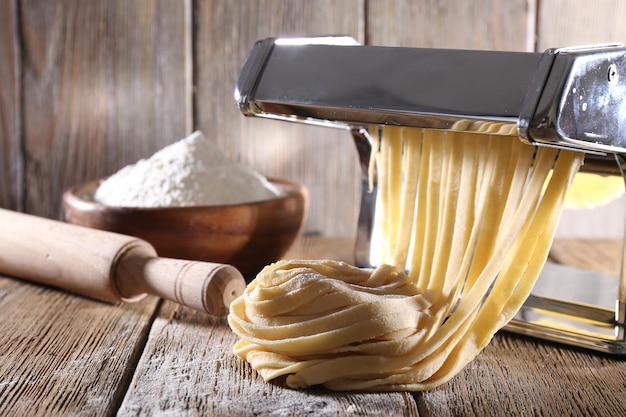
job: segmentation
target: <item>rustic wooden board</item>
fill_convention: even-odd
[[[626,364],[624,360],[613,358],[508,334],[504,333],[497,335],[482,353],[448,384],[420,394],[426,411],[422,416],[482,416],[486,415],[509,416],[517,415],[576,416],[611,416],[626,415],[626,404],[623,399],[626,394]]]
[[[186,31],[190,30],[185,13],[186,2],[143,0],[130,2],[119,0],[110,2],[22,2],[20,9],[20,44],[22,48],[23,78],[23,145],[26,153],[25,170],[27,188],[25,211],[53,218],[60,217],[62,193],[65,189],[78,182],[111,174],[126,164],[133,163],[189,133],[190,113],[189,75],[186,69],[188,54],[185,47]]]
[[[20,90],[21,80],[19,52],[18,43],[16,37],[18,20],[16,2],[6,1],[0,4],[0,207],[14,209],[21,209],[23,188],[22,176],[22,157],[19,144],[21,125]]]
[[[330,259],[352,263],[354,262],[354,238],[333,238],[329,239],[320,237],[310,236],[304,236],[297,239],[289,250],[285,255],[285,259],[296,259],[300,258],[309,259]]]
[[[362,42],[364,38],[364,0],[341,1],[323,0],[308,2],[303,1],[267,0],[241,1],[218,0],[207,2],[198,2],[195,11],[196,30],[194,34],[194,43],[196,102],[196,126],[235,159],[255,168],[266,175],[280,177],[303,183],[308,187],[310,195],[310,209],[305,230],[335,236],[353,236],[355,232],[360,192],[360,173],[355,149],[350,135],[347,131],[267,120],[245,118],[235,106],[233,95],[237,77],[249,51],[257,40],[269,37],[341,34],[353,36]]]
[[[534,40],[535,0],[491,1],[493,0],[432,2],[369,0],[368,4],[367,21],[367,42],[371,44],[395,46],[408,46],[438,48],[456,48],[525,51],[530,50]]]
[[[620,272],[623,252],[623,244],[622,240],[605,239],[583,240],[582,239],[557,239],[552,246],[550,253],[550,258],[553,262],[568,265],[612,275],[618,276]]]
[[[338,393],[317,389],[299,391],[289,389],[280,383],[265,383],[251,368],[231,352],[237,337],[230,331],[225,319],[214,319],[168,302],[163,307],[153,325],[146,348],[118,415],[123,416],[181,414],[215,416],[280,415],[298,416],[311,415],[340,416],[352,414],[361,415],[399,415],[418,416],[417,408],[410,394],[404,393],[363,394],[359,393]]]
[[[153,296],[135,304],[117,306],[86,299],[42,286],[0,276],[0,414],[7,416],[112,415],[118,407],[144,344],[158,301]]]
[[[543,51],[548,48],[611,42],[626,42],[626,27],[623,23],[623,17],[626,13],[626,3],[619,0],[598,0],[593,2],[582,0],[541,0],[538,5],[537,34],[537,51]]]

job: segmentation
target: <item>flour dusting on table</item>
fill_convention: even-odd
[[[160,150],[149,158],[140,160],[136,163],[125,167],[102,182],[97,189],[94,197],[96,201],[109,206],[138,207],[171,207],[234,204],[264,200],[276,197],[281,192],[263,176],[249,168],[232,160],[200,132],[196,131],[189,136]]]

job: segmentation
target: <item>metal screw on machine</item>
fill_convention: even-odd
[[[614,62],[613,64],[610,64],[608,70],[608,81],[611,82],[617,81],[618,74],[617,70],[617,66]]]

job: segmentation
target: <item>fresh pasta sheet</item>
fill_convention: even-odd
[[[233,352],[251,364],[266,381],[285,375],[288,387],[302,388],[320,384],[334,390],[427,390],[450,380],[485,347],[498,330],[508,323],[526,300],[546,260],[569,185],[584,159],[581,153],[523,144],[518,138],[482,134],[375,126],[370,130],[374,139],[371,163],[372,181],[378,188],[373,244],[374,268],[359,268],[337,261],[281,261],[265,267],[231,306],[229,325],[239,337]]]

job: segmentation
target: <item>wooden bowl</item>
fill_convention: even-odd
[[[269,179],[273,184],[283,191],[284,195],[273,199],[249,203],[228,205],[160,208],[139,208],[106,206],[95,201],[93,196],[100,181],[91,181],[74,186],[64,193],[63,200],[66,222],[138,237],[152,244],[160,257],[187,259],[230,264],[238,268],[248,281],[266,265],[280,259],[290,247],[302,228],[307,210],[308,194],[305,187],[285,180]]]

